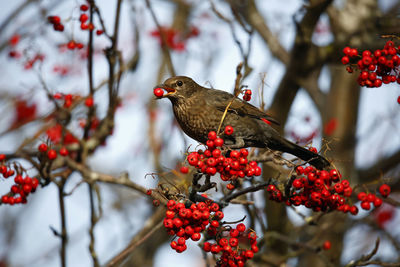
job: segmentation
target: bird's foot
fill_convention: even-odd
[[[226,145],[226,147],[230,149],[234,149],[243,148],[245,146],[245,142],[244,142],[243,138],[235,138],[235,142],[234,144]]]

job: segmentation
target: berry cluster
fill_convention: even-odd
[[[292,205],[296,206],[303,205],[316,211],[322,211],[337,210],[345,213],[349,212],[354,215],[358,213],[358,209],[355,205],[351,205],[346,203],[353,191],[348,180],[341,180],[341,176],[337,170],[333,169],[329,171],[323,170],[318,170],[310,165],[305,168],[299,165],[296,169],[296,174],[286,188],[287,195],[286,196],[274,185],[268,185],[267,190],[270,194],[270,199],[280,202],[285,201],[287,205]]]
[[[64,100],[64,104],[62,105],[66,108],[69,108],[74,102],[75,101],[79,100],[82,97],[79,95],[67,94],[65,95],[61,93],[55,93],[53,96],[54,99],[59,100]]]
[[[342,63],[346,65],[352,62],[354,58],[360,58],[357,62],[356,66],[360,71],[358,78],[358,82],[361,86],[374,87],[380,87],[382,83],[387,84],[394,82],[400,83],[400,76],[399,72],[400,60],[400,46],[396,47],[393,41],[387,41],[383,49],[378,49],[372,52],[368,50],[363,51],[361,56],[356,48],[345,47],[343,50],[345,56],[342,57]],[[353,73],[353,67],[349,64],[346,69],[349,73]]]
[[[246,89],[244,92],[243,96],[243,100],[248,101],[252,100],[251,99],[252,91],[250,89]]]
[[[10,38],[9,43],[11,50],[9,52],[9,57],[18,59],[19,58],[21,57],[21,54],[16,48],[20,40],[20,35],[16,34],[15,34]]]
[[[45,57],[43,54],[39,53],[36,54],[31,58],[27,61],[25,62],[24,67],[25,70],[29,70],[33,68],[34,64],[39,61],[42,62],[43,62],[43,61]]]
[[[95,27],[94,26],[92,23],[87,23],[87,22],[89,19],[89,17],[85,12],[89,10],[89,6],[84,4],[80,6],[80,9],[82,13],[80,15],[79,20],[81,23],[80,28],[83,30],[90,30],[90,31],[94,30]]]
[[[58,144],[63,143],[61,144],[67,145],[72,144],[80,142],[79,141],[72,133],[65,129],[63,129],[63,125],[57,124],[56,125],[50,128],[46,131],[46,134],[50,141],[54,144]]]
[[[49,23],[51,23],[52,24],[55,31],[58,31],[63,32],[64,30],[64,26],[61,22],[61,20],[59,16],[48,16],[47,18]]]
[[[44,153],[46,153],[49,160],[53,160],[57,158],[57,151],[54,149],[48,149],[48,148],[47,144],[43,143],[41,143],[38,147],[39,152]],[[62,156],[67,156],[69,155],[69,151],[64,147],[61,147],[58,153]]]
[[[191,204],[189,208],[186,208],[185,204],[180,202],[176,203],[174,200],[169,200],[167,204],[167,209],[164,221],[164,225],[169,235],[176,235],[179,239],[170,243],[171,248],[180,253],[186,250],[186,241],[190,238],[194,241],[198,241],[201,237],[200,233],[205,230],[207,225],[209,225],[208,232],[216,232],[216,229],[220,226],[220,221],[224,216],[223,212],[219,210],[219,205],[210,201],[196,203]]]
[[[39,180],[36,178],[32,178],[28,176],[23,177],[21,174],[17,173],[14,178],[14,184],[10,187],[10,192],[6,194],[1,197],[1,204],[7,204],[11,205],[18,204],[23,204],[27,203],[26,197],[31,193],[35,192],[37,187],[39,184]],[[5,160],[6,158],[4,154],[0,154],[0,159],[1,163],[0,168],[0,174],[6,179],[14,176],[15,172],[14,170],[10,168],[5,165]]]
[[[257,236],[255,232],[250,230],[246,231],[246,226],[242,223],[240,223],[234,228],[229,227],[225,228],[221,228],[219,233],[215,237],[215,244],[208,241],[204,242],[203,247],[204,252],[211,252],[212,254],[216,254],[223,253],[217,262],[217,266],[225,267],[232,266],[243,267],[247,260],[253,258],[254,254],[259,251],[257,244]],[[244,247],[250,247],[250,249],[242,248]]]
[[[194,26],[191,27],[189,31],[185,34],[170,27],[165,27],[163,26],[159,29],[155,30],[150,33],[151,36],[158,39],[161,46],[162,44],[163,46],[163,38],[165,38],[165,45],[172,50],[177,51],[179,52],[184,51],[187,39],[194,37],[197,37],[200,33],[198,28]]]
[[[190,165],[196,168],[203,173],[209,175],[214,175],[219,172],[222,181],[231,181],[227,186],[228,190],[233,190],[237,179],[247,177],[257,176],[261,175],[261,169],[254,160],[249,162],[247,158],[249,153],[247,149],[243,148],[239,150],[229,150],[224,154],[221,148],[224,143],[223,139],[218,137],[216,131],[211,131],[208,135],[208,139],[206,143],[206,149],[203,153],[202,149],[188,154],[187,160]],[[231,135],[234,129],[230,126],[226,126],[224,133],[227,135]]]
[[[358,200],[362,201],[361,202],[361,208],[365,210],[370,210],[371,206],[371,202],[376,208],[381,206],[383,202],[381,198],[372,193],[360,192],[357,196]],[[385,198],[389,195],[391,190],[390,186],[386,184],[382,184],[379,189],[380,194]]]
[[[70,40],[72,41],[69,41],[66,45],[69,50],[80,49],[81,49],[85,46],[82,43],[76,42],[74,40]]]

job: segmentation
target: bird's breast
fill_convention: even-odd
[[[214,130],[216,131],[218,127],[220,118],[217,114],[210,114],[210,110],[206,106],[202,104],[197,101],[188,99],[183,103],[177,103],[173,106],[173,110],[176,118],[180,126],[185,133],[192,138],[198,141],[203,143],[207,141],[208,132]]]

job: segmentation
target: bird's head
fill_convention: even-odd
[[[168,92],[160,97],[161,98],[166,97],[173,101],[190,97],[200,86],[194,81],[190,78],[185,76],[176,76],[174,77],[168,78],[163,84],[159,84],[154,88],[161,88],[167,91]]]

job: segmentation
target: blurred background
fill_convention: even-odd
[[[85,162],[93,170],[117,177],[125,172],[131,181],[146,188],[156,188],[162,178],[149,174],[158,173],[173,181],[178,181],[171,170],[178,170],[189,146],[193,149],[197,143],[183,134],[174,120],[170,102],[165,99],[155,101],[153,87],[173,75],[188,75],[201,85],[233,92],[237,64],[244,63],[242,84],[253,90],[252,104],[263,108],[280,121],[282,134],[301,145],[311,144],[333,161],[335,165],[354,186],[364,184],[373,190],[385,181],[392,186],[394,205],[385,204],[377,211],[362,211],[356,216],[329,214],[316,226],[309,226],[297,212],[310,216],[310,210],[296,207],[296,212],[282,204],[271,203],[262,191],[251,195],[256,204],[251,208],[232,204],[224,210],[227,220],[237,220],[253,212],[258,212],[269,231],[275,231],[297,242],[305,242],[318,235],[319,244],[324,240],[331,240],[333,249],[320,257],[306,250],[301,252],[278,240],[266,241],[260,253],[248,266],[341,266],[371,251],[378,236],[381,242],[376,258],[382,261],[399,263],[400,247],[399,213],[400,165],[400,106],[397,99],[400,94],[400,84],[393,83],[377,88],[360,87],[357,81],[358,73],[349,74],[340,60],[345,46],[355,47],[360,51],[382,49],[386,41],[382,36],[394,35],[393,41],[400,46],[400,2],[393,0],[314,0],[310,1],[288,0],[284,1],[262,0],[127,0],[123,1],[97,0],[98,13],[92,19],[96,28],[93,38],[93,76],[96,117],[105,118],[110,100],[107,85],[110,64],[104,53],[112,44],[106,33],[102,33],[103,25],[109,35],[113,34],[117,12],[119,16],[117,48],[120,52],[121,79],[119,85],[119,104],[116,109],[112,134]],[[17,0],[2,2],[0,13],[0,153],[12,153],[22,148],[34,150],[40,142],[53,141],[49,133],[43,134],[46,117],[54,111],[55,105],[47,95],[58,93],[85,96],[89,95],[88,68],[88,30],[82,30],[80,15],[89,13],[79,10],[86,1]],[[50,183],[29,196],[26,205],[0,205],[0,266],[60,266],[60,238],[53,233],[61,230],[57,184]],[[96,205],[102,208],[102,214],[94,229],[95,247],[100,265],[105,265],[128,245],[159,211],[152,204],[152,198],[124,185],[99,183]],[[65,213],[69,239],[66,254],[67,266],[92,266],[93,261],[89,251],[91,218],[89,193],[79,172],[73,172],[65,183]],[[138,246],[122,266],[207,266],[201,251],[193,241],[184,253],[178,254],[169,247],[170,239],[161,228]],[[84,132],[80,124],[87,117],[86,107],[78,104],[71,113],[71,119],[66,128],[80,138]],[[277,170],[266,164],[259,180],[276,177]],[[59,16],[65,31],[55,31],[47,16]],[[17,161],[33,176],[39,174],[29,161],[17,157]],[[0,178],[0,195],[8,192],[13,181]],[[71,49],[71,41],[84,47]],[[257,231],[262,229],[257,221],[253,225]],[[213,197],[222,196],[218,193],[209,193]]]

